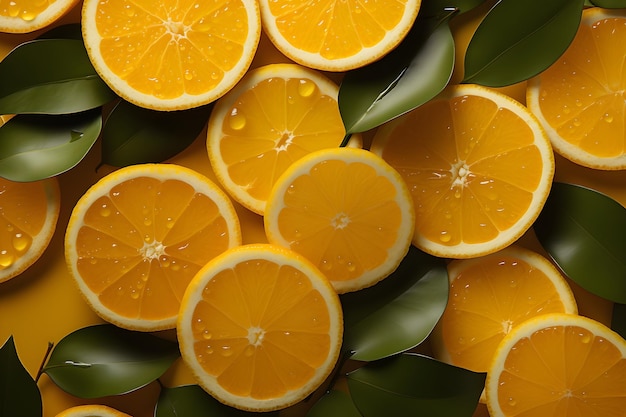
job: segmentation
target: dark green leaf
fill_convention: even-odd
[[[626,8],[626,0],[592,0],[589,2],[593,5],[604,8]]]
[[[87,112],[67,115],[17,115],[0,128],[0,176],[16,181],[33,181],[53,176],[69,170],[82,160],[99,136],[102,124],[100,109],[95,109]]]
[[[0,114],[40,113],[45,114],[63,114],[79,112],[99,107],[117,97],[100,78],[92,66],[82,41],[74,39],[39,39],[23,43],[11,51],[0,63],[0,86]]]
[[[471,10],[485,2],[485,0],[423,0],[420,7],[420,14],[423,16],[437,16],[453,9],[457,9],[459,13],[464,13]]]
[[[338,101],[341,114],[347,133],[365,132],[419,106],[437,95],[449,82],[454,66],[455,51],[453,38],[447,22],[453,13],[449,13],[441,19],[419,17],[409,34],[396,49],[377,62],[356,70],[350,71],[346,74],[340,86]]]
[[[219,402],[197,385],[188,385],[172,388],[163,387],[159,397],[154,416],[157,417],[196,417],[200,415],[208,417],[212,416],[217,417],[235,417],[258,416],[258,413],[247,412],[235,409]],[[278,417],[278,412],[263,413],[263,415],[270,417]]]
[[[69,39],[82,40],[82,36],[81,27],[79,23],[72,23],[68,24],[57,26],[45,32],[37,38],[39,39]]]
[[[611,328],[618,333],[623,337],[626,338],[626,304],[615,303],[613,307],[613,312],[612,317]]]
[[[464,82],[497,87],[509,85],[529,79],[550,66],[567,48],[573,39],[580,23],[584,0],[554,0],[550,1],[540,0],[499,0],[479,25],[468,46],[466,53]]]
[[[12,335],[0,349],[0,416],[21,417],[33,417],[42,416],[43,411],[42,406],[42,398],[36,383],[24,367],[19,359]]]
[[[375,286],[342,296],[342,305],[344,309],[344,349],[353,352],[352,359],[370,361],[389,356],[412,348],[419,344],[428,336],[443,313],[447,302],[449,282],[445,262],[441,259],[426,254],[412,246],[410,250],[394,273]]]
[[[469,417],[473,414],[483,389],[486,375],[442,363],[425,356],[405,353],[380,361],[371,363],[348,374],[348,383],[352,398],[363,417],[413,417],[417,415],[432,417]]]
[[[146,385],[160,377],[179,356],[178,345],[174,342],[162,339],[147,333],[136,332],[122,329],[109,324],[103,324],[80,329],[64,337],[53,350],[44,372],[61,388],[72,395],[83,398],[93,398],[124,394]]]
[[[362,417],[349,395],[342,391],[336,390],[332,390],[317,401],[313,407],[308,412],[307,417]]]
[[[212,106],[205,106],[189,110],[172,112],[162,112],[141,108],[125,101],[120,101],[108,117],[103,130],[102,145],[102,163],[118,167],[141,163],[161,162],[174,156],[190,145],[198,136],[207,122]]]
[[[626,209],[613,199],[594,190],[576,185],[555,182],[544,208],[534,226],[537,237],[543,246],[567,276],[589,291],[595,294],[618,303],[626,303],[626,223]]]

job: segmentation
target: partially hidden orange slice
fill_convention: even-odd
[[[94,184],[78,201],[71,215],[65,237],[65,251],[68,267],[81,292],[96,313],[112,323],[131,330],[150,331],[174,327],[184,292],[191,279],[206,263],[225,250],[241,244],[240,224],[232,203],[221,189],[207,178],[188,168],[171,164],[141,164],[119,169],[109,174]]]
[[[0,282],[6,281],[20,274],[36,262],[48,246],[56,229],[60,208],[61,201],[58,181],[56,177],[30,182],[14,182],[0,177],[0,220],[2,224],[0,228]]]
[[[400,173],[410,190],[416,210],[416,224],[413,242],[419,248],[433,255],[449,258],[469,258],[493,253],[513,243],[529,229],[541,211],[550,191],[555,167],[554,157],[550,142],[538,121],[525,106],[498,91],[475,85],[468,84],[451,86],[429,102],[379,128],[373,139],[371,150],[384,159]]]

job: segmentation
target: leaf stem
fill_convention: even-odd
[[[36,384],[39,380],[44,371],[45,365],[51,353],[54,346],[54,343],[50,342],[48,342],[47,349],[40,365],[35,379]]]

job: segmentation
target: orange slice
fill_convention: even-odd
[[[60,194],[58,180],[54,178],[31,182],[14,182],[0,177],[0,220],[2,224],[0,228],[0,282],[4,282],[18,275],[35,263],[41,256],[49,244],[55,231],[60,209]]]
[[[145,164],[126,167],[113,172],[94,184],[78,201],[73,211],[66,231],[65,246],[66,260],[72,275],[85,299],[101,317],[119,326],[133,330],[150,331],[174,327],[183,294],[189,282],[204,264],[227,249],[241,244],[240,226],[234,207],[224,192],[204,176],[181,166],[166,164]]]
[[[320,1],[260,0],[263,27],[271,40],[278,49],[297,63],[313,68],[330,71],[345,71],[360,67],[379,59],[398,45],[406,35],[414,23],[421,5],[421,0],[406,0],[379,2],[368,2],[352,0],[342,1]]]
[[[433,335],[433,345],[438,357],[451,364],[478,372],[487,372],[499,343],[512,329],[524,321],[535,316],[553,312],[577,314],[577,307],[573,294],[565,279],[551,262],[539,254],[515,245],[513,245],[496,253],[472,259],[454,260],[448,266],[450,285],[449,301]]]
[[[416,211],[416,224],[413,244],[432,255],[450,258],[470,258],[495,252],[511,244],[528,230],[541,211],[549,193],[554,173],[554,158],[549,140],[536,119],[528,109],[513,99],[494,90],[474,85],[454,85],[424,105],[382,126],[374,136],[371,149],[399,171],[411,191]]]
[[[254,411],[265,411],[282,409],[307,397],[326,379],[337,361],[342,339],[342,312],[338,296],[320,271],[304,258],[286,249],[267,244],[243,245],[229,250],[208,263],[196,276],[185,293],[177,328],[182,357],[196,376],[201,386],[219,400],[236,408]]]
[[[182,110],[206,104],[219,98],[237,83],[248,69],[259,43],[261,27],[257,2],[246,0],[220,0],[212,2],[165,0],[132,1],[128,0],[84,0],[82,12],[82,24],[83,38],[92,64],[104,81],[121,97],[139,106],[159,110]]]
[[[534,417],[569,417],[574,416],[597,417],[622,417],[626,408],[626,341],[616,333],[597,321],[581,316],[555,313],[532,318],[517,327],[503,339],[487,374],[486,389],[487,403],[490,417],[511,417],[515,416]]]
[[[216,103],[209,121],[207,139],[207,148],[212,167],[223,186],[236,200],[249,209],[259,214],[264,214],[267,197],[275,181],[293,161],[315,150],[331,147],[339,147],[346,133],[337,104],[338,86],[319,72],[294,64],[271,64],[250,71],[238,85]]]
[[[355,148],[333,148],[314,152],[293,163],[277,181],[269,197],[264,220],[265,230],[269,242],[289,248],[303,255],[317,266],[330,280],[335,289],[340,293],[353,291],[373,285],[393,272],[408,251],[414,227],[415,216],[409,191],[399,174],[381,158],[366,150]]]
[[[122,412],[110,407],[104,405],[91,404],[87,405],[81,405],[69,408],[57,414],[56,417],[131,417],[130,415]]]
[[[591,168],[607,170],[620,170],[626,168],[626,79],[623,74],[624,58],[626,51],[626,10],[615,9],[607,10],[595,7],[584,10],[578,32],[567,50],[554,64],[537,76],[528,81],[527,102],[529,107],[537,116],[549,135],[555,150],[564,157],[578,164]]]
[[[3,1],[0,5],[0,32],[17,33],[25,33],[32,32],[47,27],[58,20],[70,11],[73,7],[79,3],[79,0],[12,0],[10,1]]]

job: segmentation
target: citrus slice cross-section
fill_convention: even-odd
[[[227,251],[210,262],[199,272],[190,285],[183,300],[177,328],[182,357],[192,370],[202,387],[225,404],[244,410],[263,411],[282,409],[307,397],[327,378],[337,361],[342,339],[342,311],[337,294],[322,273],[304,258],[289,250],[268,244],[242,245]]]
[[[58,180],[54,177],[49,179],[31,182],[14,182],[0,177],[0,220],[2,224],[0,228],[0,282],[4,282],[18,275],[36,262],[48,246],[56,229],[60,206],[60,194]]]
[[[601,323],[583,316],[555,313],[532,318],[517,327],[503,339],[487,374],[486,389],[487,403],[490,417],[511,417],[515,416],[534,417],[569,417],[574,416],[597,417],[622,417],[626,408],[626,340]]]
[[[366,150],[357,148],[335,148],[316,151],[293,163],[277,181],[269,197],[264,220],[265,230],[269,242],[289,248],[303,255],[317,266],[330,280],[337,292],[342,293],[353,291],[373,285],[393,272],[408,251],[414,228],[415,216],[410,195],[400,175],[381,158]]]
[[[448,273],[450,281],[449,301],[433,335],[433,345],[438,357],[451,364],[478,372],[487,372],[499,342],[515,327],[524,321],[535,316],[554,312],[576,314],[577,308],[573,294],[566,280],[549,260],[535,252],[516,245],[512,245],[496,253],[471,259],[455,260],[448,264]]]
[[[546,70],[528,81],[527,102],[529,107],[537,116],[549,135],[555,150],[567,159],[584,166],[597,169],[616,170],[626,169],[626,78],[623,73],[626,50],[626,9],[609,10],[593,7],[585,10],[576,36],[564,54]]]
[[[366,2],[353,0],[341,1],[319,1],[260,0],[263,27],[275,46],[287,56],[296,62],[309,67],[329,71],[345,71],[361,67],[382,57],[400,43],[412,26],[417,16],[421,4],[421,0],[407,0],[376,2]]]
[[[226,194],[207,178],[190,169],[171,164],[143,164],[122,168],[106,176],[92,186],[78,201],[71,215],[66,233],[65,244],[66,259],[70,270],[81,292],[94,310],[105,319],[119,326],[133,330],[150,331],[174,327],[184,291],[196,272],[214,257],[230,248],[241,244],[240,224],[233,206]]]
[[[0,2],[0,32],[15,33],[29,33],[46,27],[57,21],[71,10],[75,6],[79,3],[79,0],[49,0],[45,1],[37,0],[12,0]]]
[[[213,170],[227,191],[244,206],[259,214],[264,214],[267,197],[275,181],[292,162],[313,151],[324,148],[340,146],[346,132],[340,115],[337,101],[338,86],[319,72],[294,64],[271,64],[250,71],[239,84],[217,102],[209,120],[207,139],[207,148]]]
[[[168,0],[108,0],[84,0],[82,12],[82,22],[83,39],[93,66],[106,83],[124,99],[140,106],[157,110],[182,110],[206,104],[219,98],[237,83],[248,69],[258,46],[261,31],[260,12],[256,1],[246,0],[221,0],[209,2]]]
[[[95,404],[88,404],[86,405],[81,405],[72,407],[65,410],[57,414],[56,417],[131,417],[130,415],[117,410],[108,406]]]
[[[511,244],[527,231],[539,214],[548,196],[554,173],[554,158],[549,140],[537,120],[528,109],[510,97],[491,89],[469,84],[451,86],[440,95],[422,106],[382,126],[374,136],[371,150],[382,157],[402,175],[412,194],[416,213],[416,224],[413,242],[419,248],[434,255],[451,258],[468,258],[492,253]]]

